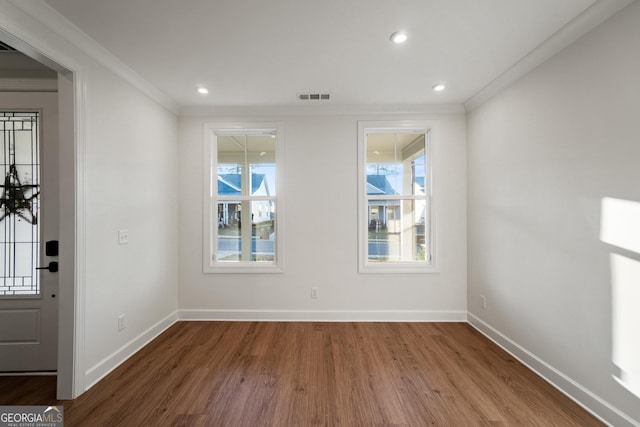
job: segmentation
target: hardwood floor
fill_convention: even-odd
[[[419,426],[602,426],[600,422],[465,323],[293,323],[249,322],[178,322],[75,401],[55,402],[55,377],[0,377],[0,404],[60,404],[64,406],[65,426]]]

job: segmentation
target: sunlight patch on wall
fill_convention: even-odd
[[[610,198],[603,198],[602,205],[601,240],[613,246],[614,251],[621,249],[633,253],[626,256],[613,252],[610,256],[611,265],[612,305],[612,361],[618,367],[619,372],[613,375],[618,382],[635,395],[640,397],[640,341],[637,333],[640,322],[640,203],[632,201]]]
[[[640,341],[638,337],[638,328],[640,324],[639,306],[640,302],[640,262],[636,260],[615,254],[611,254],[612,280],[612,292],[613,316],[612,321],[613,337],[612,360],[620,370],[617,380],[634,394],[640,398]]]
[[[640,254],[640,203],[633,201],[610,198],[603,198],[602,202],[601,239],[603,242]]]

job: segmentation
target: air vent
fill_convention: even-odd
[[[326,100],[330,100],[330,94],[328,93],[301,93],[297,95],[299,100],[307,101]]]

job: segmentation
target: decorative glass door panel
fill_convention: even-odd
[[[39,276],[37,268],[40,254],[40,232],[38,219],[40,212],[40,165],[39,142],[39,112],[0,112],[0,170],[2,182],[0,186],[0,297],[21,296],[38,296],[40,292]]]

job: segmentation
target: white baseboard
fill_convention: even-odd
[[[332,310],[322,311],[290,310],[220,310],[198,309],[184,309],[179,311],[179,320],[253,321],[308,321],[331,322],[440,322],[467,322],[467,311],[429,311],[407,310],[351,311],[336,311]]]
[[[537,374],[606,424],[617,427],[638,427],[640,423],[619,410],[607,402],[544,361],[469,312],[467,313],[468,323],[517,359]]]
[[[86,370],[84,382],[85,386],[85,391],[89,389],[112,371],[154,339],[171,326],[178,321],[178,311],[175,311],[133,339],[97,364]]]

